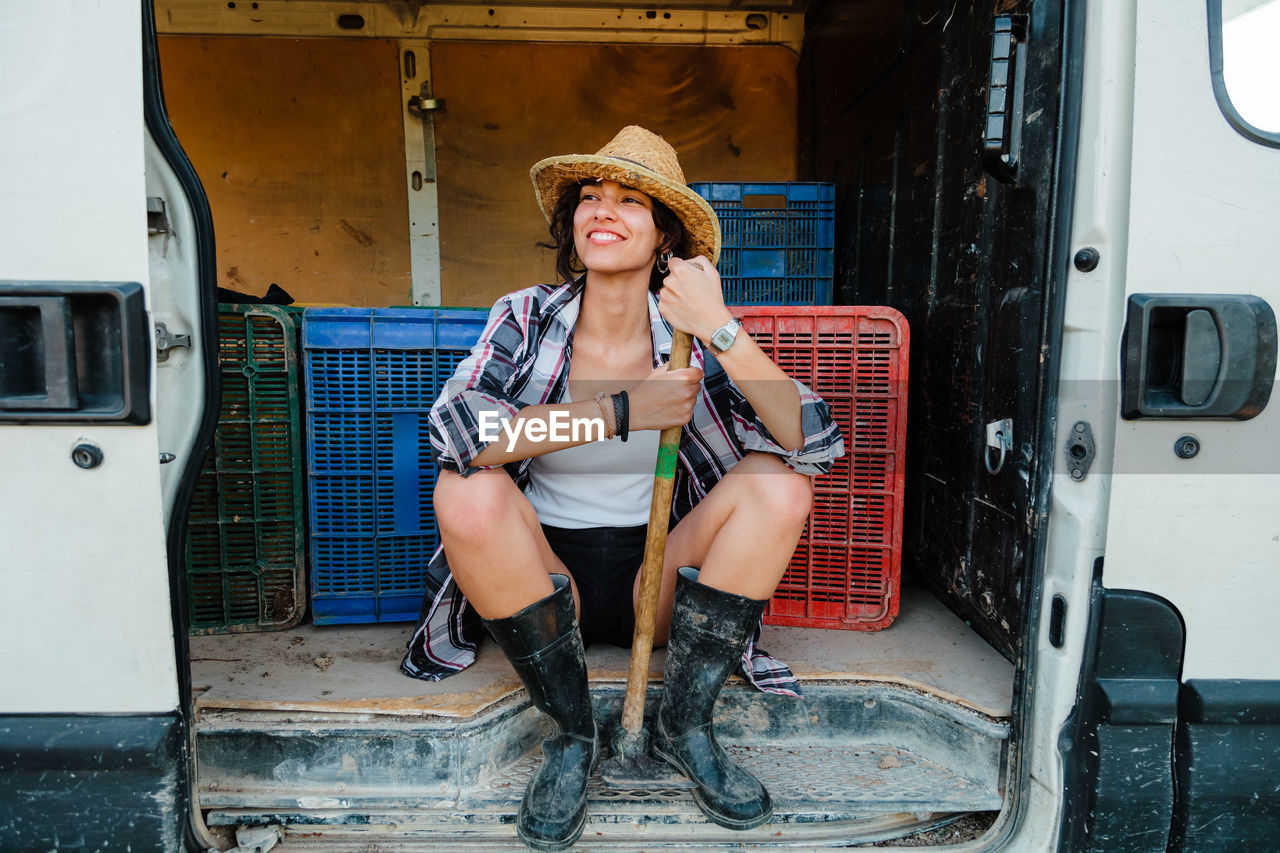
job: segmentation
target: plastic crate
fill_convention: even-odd
[[[719,267],[726,303],[745,305],[831,305],[835,238],[835,185],[830,183],[766,183],[704,182],[689,185],[709,202],[721,221],[722,247]]]
[[[297,312],[271,305],[221,305],[219,310],[222,407],[214,440],[198,478],[190,509],[185,557],[188,614],[191,634],[207,634],[288,628],[300,621],[305,611],[304,491],[302,479]]]
[[[767,624],[869,630],[886,628],[898,614],[900,584],[909,331],[905,319],[895,309],[880,307],[732,307],[760,347],[788,374],[822,395],[843,435],[846,453],[827,475],[813,478],[814,495],[810,518],[788,568],[766,610],[764,620]]]
[[[408,621],[418,618],[428,562],[439,539],[431,502],[437,471],[430,454],[428,413],[440,389],[477,340],[488,317],[484,310],[404,308],[392,309],[308,308],[303,315],[303,346],[305,374],[312,612],[315,624]]]

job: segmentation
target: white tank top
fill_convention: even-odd
[[[530,481],[525,493],[533,505],[541,523],[561,528],[622,527],[648,524],[660,430],[645,430],[630,433],[625,444],[618,437],[605,441],[595,441],[534,457],[529,468]],[[564,402],[571,402],[566,391]]]

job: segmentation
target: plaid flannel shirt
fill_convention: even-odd
[[[441,468],[468,475],[479,469],[469,464],[486,446],[480,437],[480,413],[493,411],[505,420],[529,405],[560,402],[564,396],[584,279],[558,286],[540,285],[506,295],[495,304],[478,342],[442,390],[430,413],[429,424],[434,459]],[[843,440],[822,399],[798,381],[804,445],[795,451],[785,450],[773,439],[749,403],[712,354],[695,339],[690,364],[704,371],[702,390],[691,419],[682,433],[675,478],[672,512],[673,524],[690,511],[747,451],[773,454],[794,471],[811,476],[826,473],[844,452]],[[436,681],[470,666],[483,631],[479,617],[457,588],[441,546],[429,562],[423,608],[400,668],[407,676]],[[799,685],[789,668],[757,647],[758,627],[737,667],[740,675],[762,691],[799,696]],[[656,295],[648,295],[655,368],[669,360],[673,330],[658,311]],[[504,466],[522,490],[528,485],[530,458]]]

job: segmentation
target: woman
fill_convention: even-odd
[[[467,611],[452,594],[447,572],[516,668],[534,703],[555,721],[559,731],[544,743],[544,763],[525,793],[516,825],[521,838],[535,849],[563,849],[579,837],[585,818],[587,780],[600,752],[587,683],[583,640],[630,645],[659,430],[684,424],[655,640],[669,647],[653,749],[697,782],[696,802],[712,821],[734,828],[758,826],[772,814],[768,792],[715,744],[710,715],[721,686],[741,659],[803,530],[811,502],[810,476],[826,472],[844,444],[822,401],[783,373],[738,326],[723,301],[718,273],[719,224],[710,206],[687,186],[673,149],[656,134],[628,126],[596,154],[548,158],[531,169],[538,200],[548,220],[562,284],[517,291],[497,302],[479,342],[443,390],[431,413],[432,442],[441,470],[433,498],[443,549],[433,561],[427,604],[402,668],[416,677],[437,677],[467,664]],[[673,327],[695,336],[690,368],[667,370]],[[557,423],[595,423],[596,430],[554,430]]]

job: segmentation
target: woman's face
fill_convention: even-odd
[[[578,256],[588,271],[611,273],[622,273],[642,270],[647,274],[654,262],[661,238],[653,217],[653,200],[647,195],[613,181],[604,181],[585,185],[579,190],[579,203],[574,214],[574,241]]]

